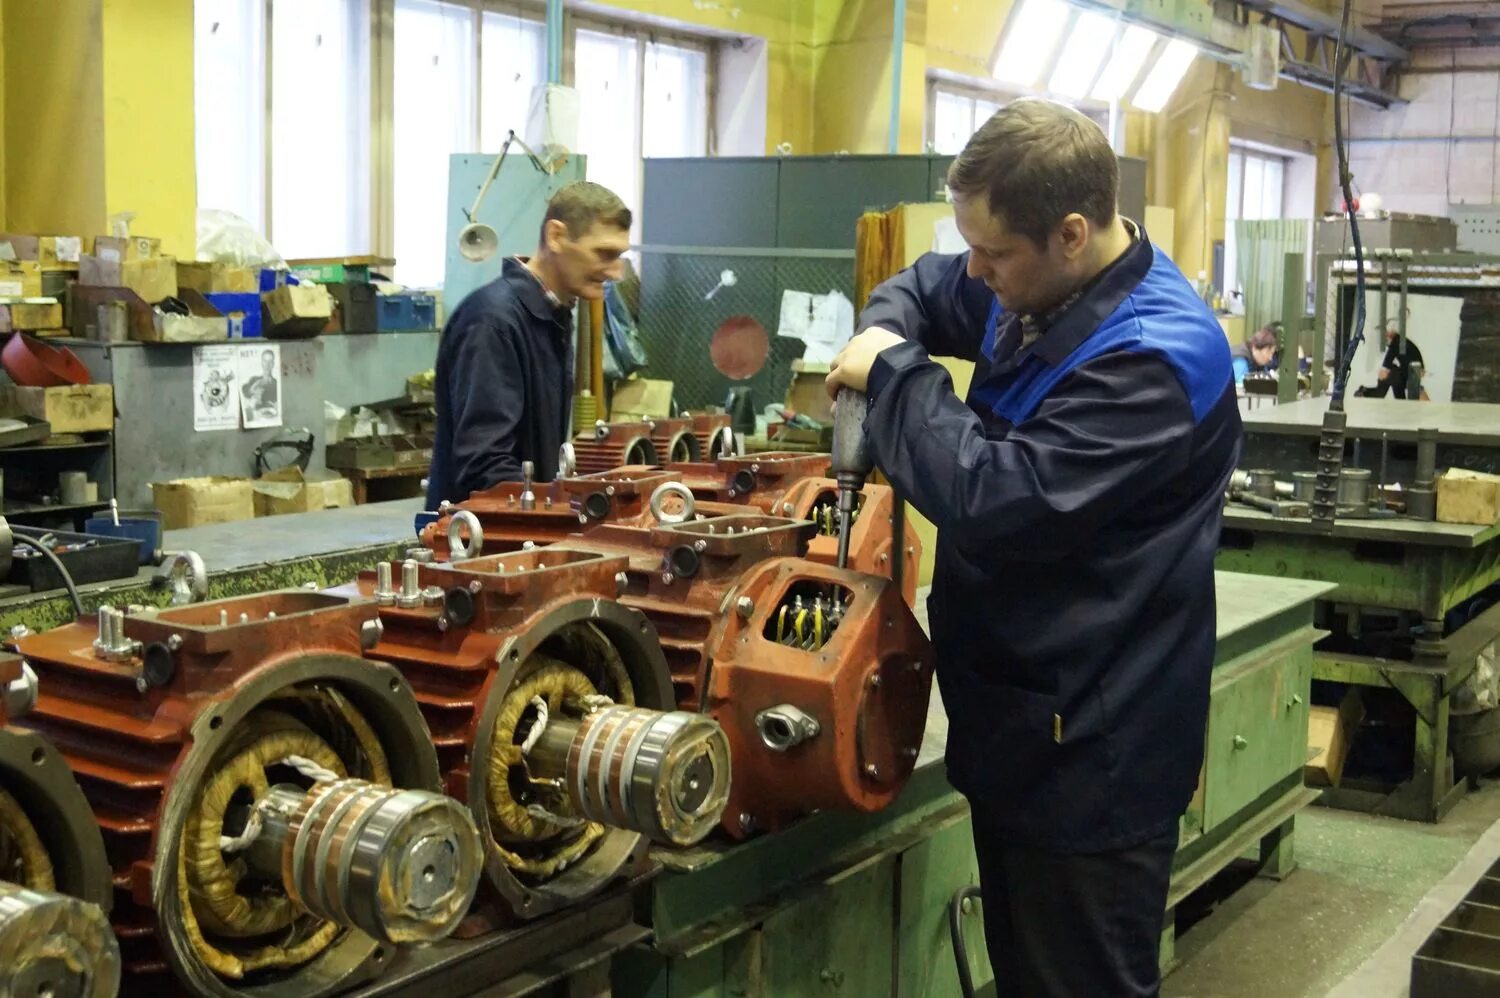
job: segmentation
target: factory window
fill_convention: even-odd
[[[938,86],[933,88],[929,114],[930,130],[929,141],[934,152],[940,155],[955,155],[962,151],[969,139],[1001,106],[1001,97],[990,98],[956,89]]]
[[[580,95],[580,147],[588,159],[587,176],[617,193],[635,213],[634,240],[639,240],[643,181],[643,158],[703,156],[709,154],[709,46],[679,37],[668,41],[644,31],[579,27],[574,38],[573,83]]]
[[[442,284],[446,252],[449,155],[476,149],[476,116],[475,19],[470,9],[424,0],[397,0],[395,7],[393,146],[394,236],[397,279],[407,285],[427,287]]]
[[[194,34],[197,201],[202,208],[232,211],[263,232],[265,225],[266,163],[263,153],[266,127],[265,102],[265,27],[263,5],[236,0],[196,0]]]
[[[546,30],[539,8],[512,0],[195,0],[196,127],[199,206],[232,210],[262,231],[285,258],[379,253],[397,257],[397,279],[416,286],[441,284],[447,248],[449,158],[452,153],[497,152],[511,129],[524,136],[535,90],[546,78]],[[580,138],[590,178],[613,188],[640,216],[642,157],[703,156],[712,151],[714,42],[663,32],[653,25],[619,23],[567,13],[564,81],[580,91]]]
[[[370,250],[369,60],[370,0],[195,0],[195,130],[198,206],[233,211],[263,232],[285,258],[362,254]]]
[[[533,88],[547,79],[545,22],[514,14],[487,11],[483,14],[480,103],[481,125],[481,148],[497,152],[511,129],[524,136]]]
[[[1224,270],[1224,297],[1234,311],[1243,311],[1242,291],[1238,275],[1238,252],[1235,221],[1240,220],[1275,219],[1284,217],[1284,180],[1287,164],[1285,157],[1232,144],[1229,156],[1226,207]]]
[[[268,236],[283,256],[290,258],[339,256],[366,253],[370,247],[369,205],[370,159],[368,138],[370,79],[368,52],[370,0],[271,0],[271,59],[270,214]]]

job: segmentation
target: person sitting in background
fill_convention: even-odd
[[[1237,385],[1242,383],[1247,374],[1269,371],[1275,369],[1277,334],[1282,324],[1273,323],[1248,336],[1244,342],[1231,348],[1231,356],[1234,380]]]

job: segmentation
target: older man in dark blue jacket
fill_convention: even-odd
[[[505,259],[500,277],[469,295],[452,314],[441,338],[435,368],[436,430],[428,489],[428,507],[435,510],[443,500],[461,502],[474,492],[505,482],[522,480],[522,462],[533,461],[537,481],[552,481],[558,470],[560,445],[566,440],[573,389],[572,310],[577,299],[601,299],[606,282],[621,277],[632,214],[612,191],[584,180],[560,189],[548,203],[535,256]]]
[[[1159,990],[1157,953],[1180,816],[1193,796],[1201,766],[1215,638],[1214,560],[1224,487],[1237,459],[1241,432],[1227,343],[1216,321],[1172,262],[1153,247],[1142,228],[1116,214],[1117,161],[1098,126],[1055,102],[1025,99],[1002,109],[976,133],[949,173],[956,218],[970,252],[927,256],[876,290],[861,317],[862,331],[838,358],[828,382],[869,391],[867,433],[877,465],[940,530],[929,613],[942,695],[951,722],[946,761],[951,781],[971,802],[989,948],[1001,994],[1147,996]],[[977,366],[965,401],[933,355],[963,357]]]

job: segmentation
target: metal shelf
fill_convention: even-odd
[[[31,444],[0,448],[0,459],[9,454],[77,450],[108,448],[113,442],[107,439],[99,441],[86,441],[78,443],[64,444]]]

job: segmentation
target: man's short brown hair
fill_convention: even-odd
[[[1119,167],[1114,153],[1099,126],[1072,108],[1049,100],[1029,98],[1017,100],[1000,109],[975,133],[948,171],[948,186],[957,195],[987,194],[990,211],[1011,229],[1045,248],[1049,237],[1067,215],[1077,212],[1101,228],[1115,219]]]
[[[571,238],[578,239],[588,233],[597,222],[617,227],[628,232],[632,224],[632,213],[615,193],[599,184],[587,181],[578,181],[561,188],[549,201],[542,225],[542,239],[545,240],[546,223],[554,219],[564,222]]]

